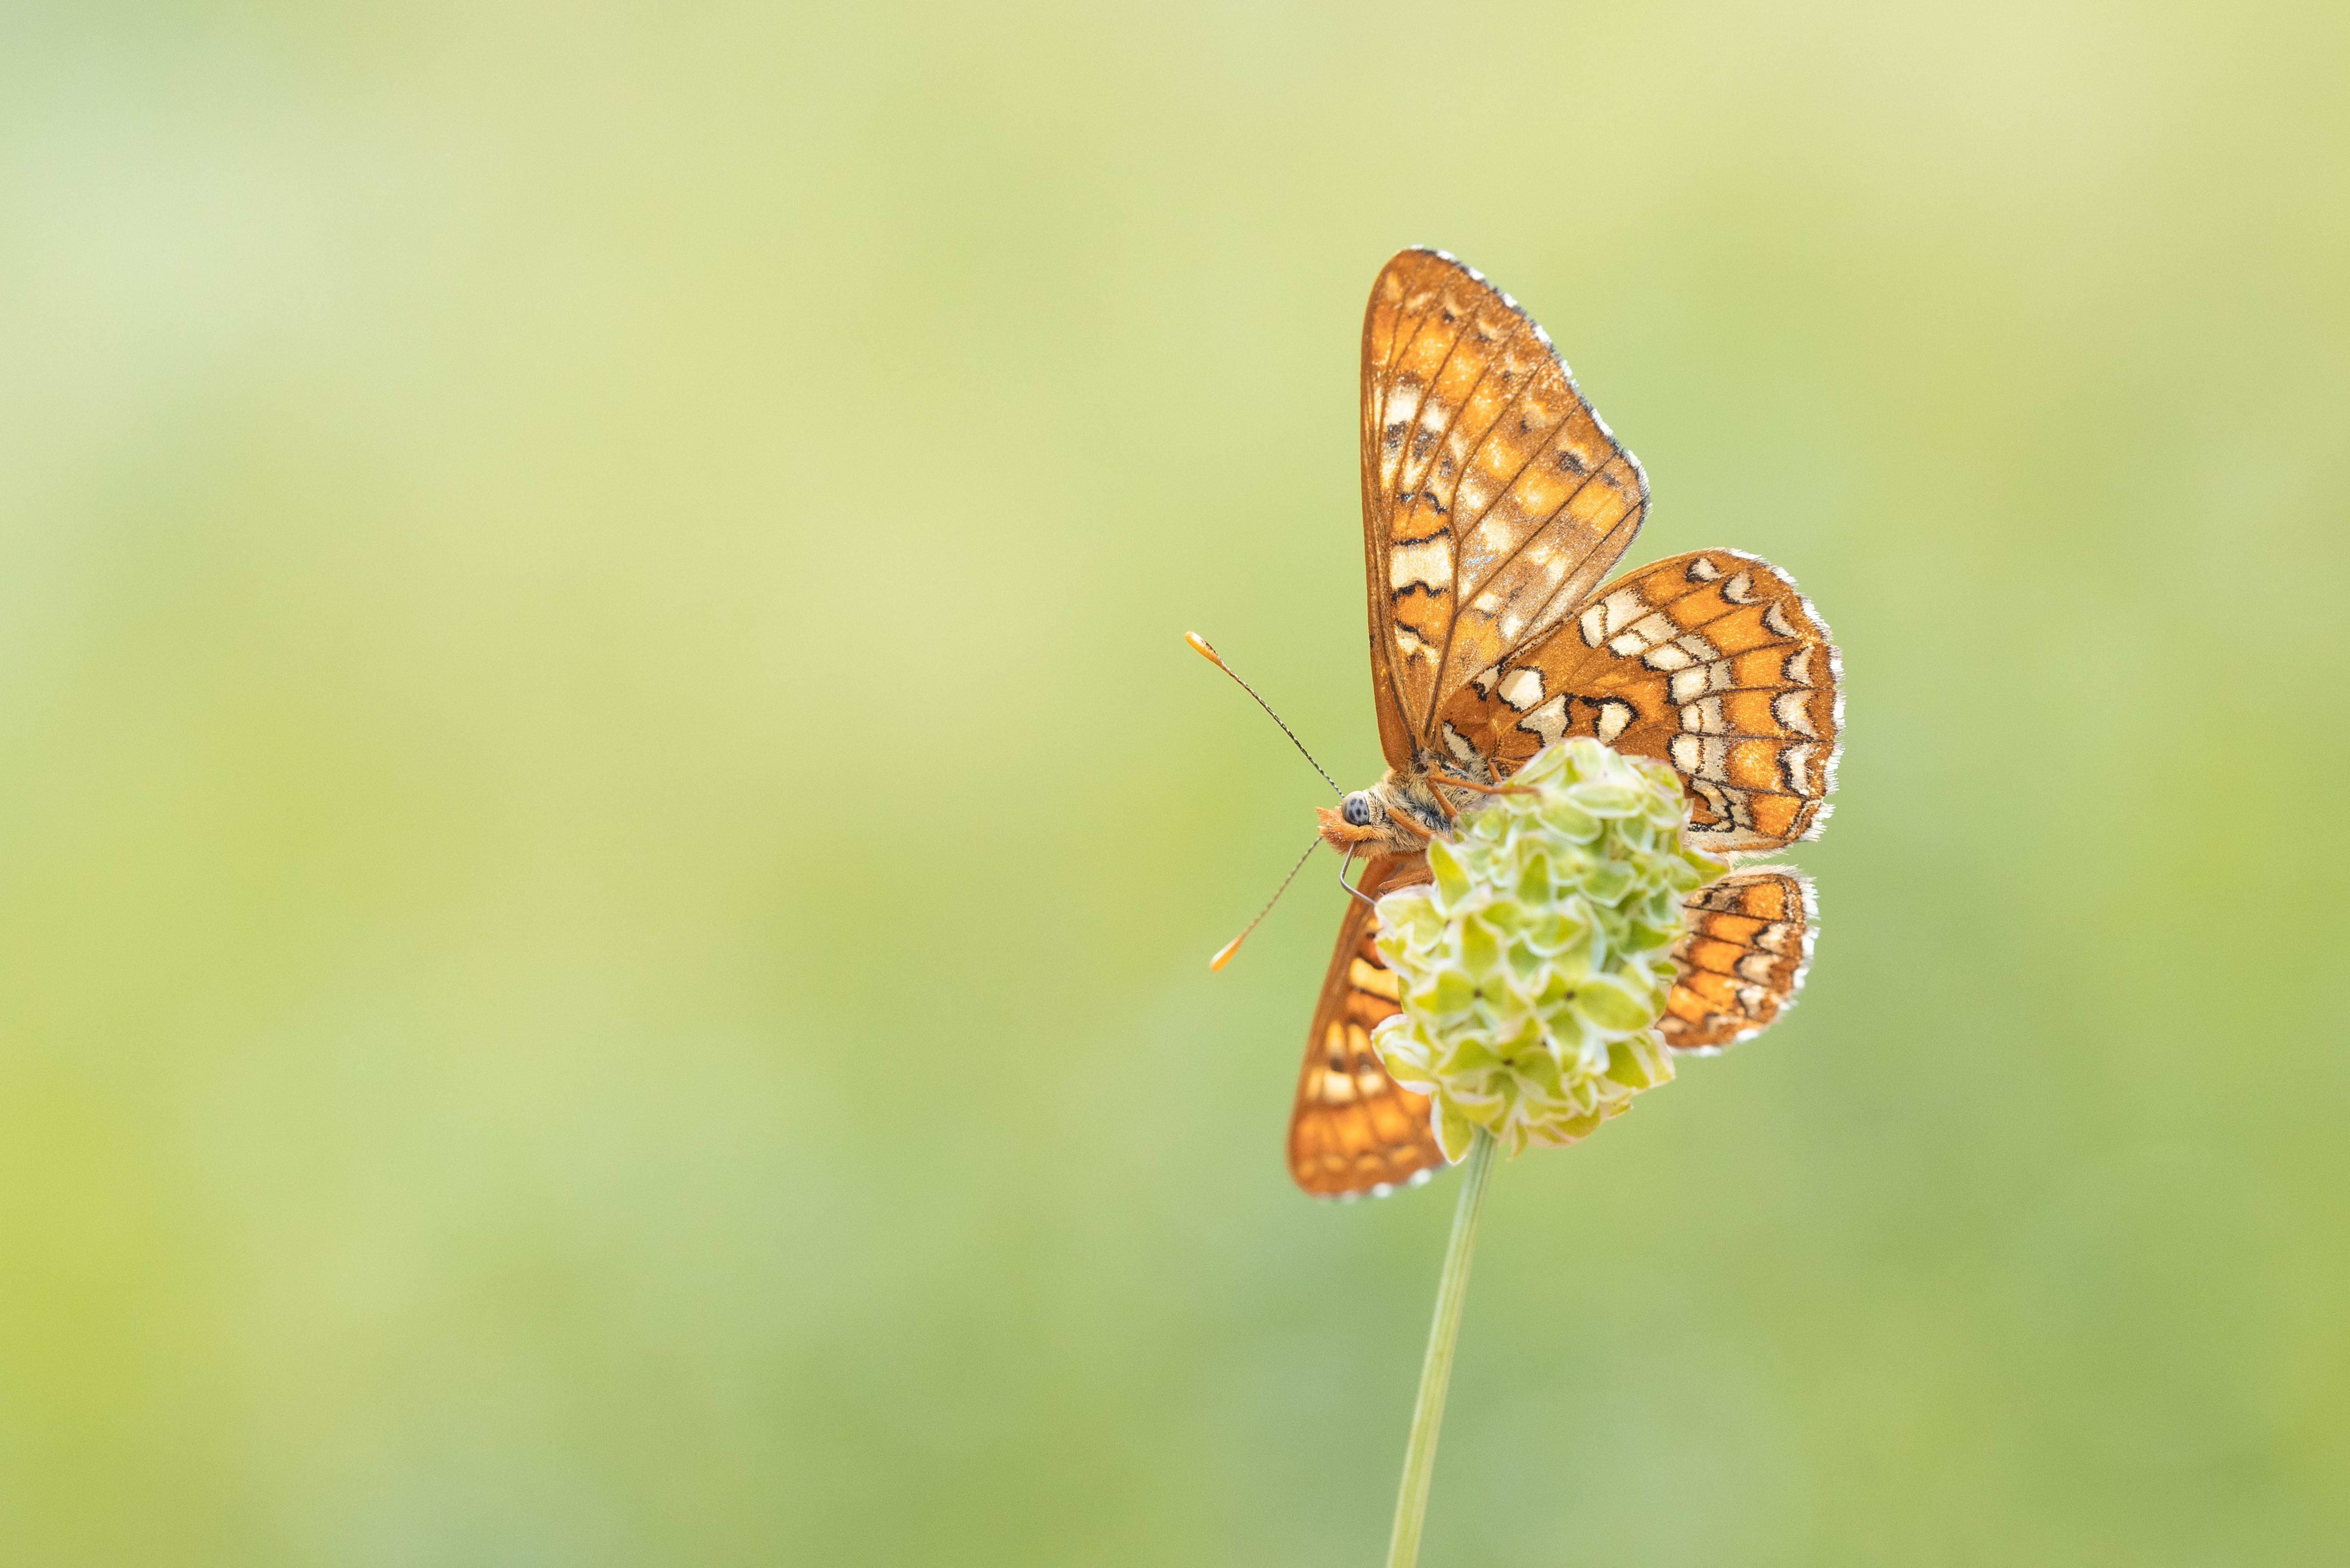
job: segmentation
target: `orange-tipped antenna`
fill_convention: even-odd
[[[1186,639],[1193,649],[1228,675],[1262,707],[1333,790],[1343,796],[1345,793],[1315,758],[1291,729],[1259,694],[1230,667],[1206,640],[1195,632],[1186,632]]]
[[[1320,842],[1318,835],[1293,867],[1273,896],[1242,931],[1213,956],[1210,966],[1211,972],[1221,971],[1237,951],[1246,938],[1266,916],[1295,877]]]

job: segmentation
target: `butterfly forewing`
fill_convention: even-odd
[[[1768,563],[1740,552],[1718,548],[1670,557],[1630,572],[1599,590],[1543,638],[1516,651],[1451,696],[1443,712],[1442,746],[1454,753],[1472,747],[1511,772],[1543,745],[1567,735],[1590,735],[1622,752],[1668,760],[1681,775],[1691,801],[1690,842],[1719,854],[1773,850],[1813,833],[1826,818],[1842,722],[1839,658],[1825,625],[1790,578]]]
[[[1577,605],[1627,546],[1646,510],[1646,479],[1584,400],[1542,329],[1473,270],[1440,253],[1410,249],[1391,259],[1375,284],[1364,324],[1362,380],[1362,444],[1367,577],[1374,681],[1384,750],[1391,764],[1409,765],[1450,691],[1556,623]]]
[[[1287,1154],[1294,1179],[1307,1192],[1326,1198],[1388,1191],[1446,1162],[1430,1128],[1428,1099],[1397,1085],[1388,1077],[1369,1041],[1370,1031],[1399,1010],[1396,978],[1377,951],[1378,917],[1370,904],[1351,899],[1312,1024],[1294,1106]],[[1366,891],[1383,891],[1426,878],[1425,867],[1382,857],[1365,870],[1362,884]]]
[[[1671,951],[1679,972],[1659,1026],[1666,1044],[1682,1051],[1715,1051],[1751,1037],[1792,1006],[1807,969],[1817,924],[1816,903],[1810,881],[1782,867],[1759,867],[1732,873],[1700,889],[1687,899],[1688,929]]]

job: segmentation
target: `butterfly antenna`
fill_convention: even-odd
[[[1336,793],[1343,796],[1345,792],[1319,763],[1290,728],[1261,696],[1230,667],[1205,639],[1194,632],[1187,632],[1186,639],[1192,648],[1229,676],[1262,707],[1303,755]]]
[[[1218,951],[1211,961],[1211,972],[1221,971],[1237,951],[1245,939],[1262,921],[1282,897],[1321,841],[1318,836],[1308,846],[1272,897],[1242,932]]]

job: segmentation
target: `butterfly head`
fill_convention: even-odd
[[[1442,829],[1443,819],[1431,805],[1416,810],[1392,775],[1369,789],[1347,794],[1336,807],[1316,807],[1321,837],[1335,849],[1409,857],[1424,849],[1430,837]]]
[[[1378,836],[1378,825],[1384,814],[1373,804],[1370,791],[1357,791],[1345,795],[1337,807],[1315,807],[1323,839],[1334,847],[1342,850],[1361,846]]]

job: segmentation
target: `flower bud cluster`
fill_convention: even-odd
[[[1461,1159],[1480,1126],[1516,1152],[1530,1144],[1564,1144],[1584,1137],[1642,1091],[1672,1077],[1671,1059],[1656,1029],[1676,972],[1669,952],[1684,928],[1683,898],[1725,871],[1725,864],[1687,846],[1681,784],[1666,763],[1627,757],[1586,737],[1549,745],[1509,781],[1523,790],[1462,815],[1458,833],[1430,844],[1430,883],[1391,891],[1379,901],[1379,950],[1399,981],[1401,1012],[1380,1024],[1372,1038],[1391,1077],[1430,1098],[1433,1130],[1450,1159]]]

